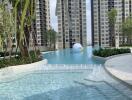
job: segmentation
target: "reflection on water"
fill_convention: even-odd
[[[92,58],[92,47],[87,47],[81,52],[76,52],[76,53],[72,51],[74,50],[70,49],[67,49],[54,52],[50,53],[44,54],[44,58],[48,59],[48,63],[51,64],[101,64],[105,62],[101,61],[100,61]]]
[[[83,70],[79,69],[79,72],[71,71],[67,71],[67,73],[64,69],[63,72],[57,71],[57,67],[61,66],[60,68],[64,68],[60,65],[56,67],[57,66],[53,65],[49,65],[53,68],[56,68],[56,71],[50,72],[49,71],[45,72],[44,70],[36,71],[28,74],[13,81],[0,83],[0,100],[132,100],[132,90],[120,82],[117,81],[110,77],[106,72],[103,67],[103,66],[98,65],[98,64],[102,64],[104,62],[102,61],[96,60],[92,58],[92,47],[87,47],[89,48],[85,48],[83,52],[77,53],[73,53],[72,50],[68,49],[45,54],[44,57],[48,59],[50,64],[87,64],[88,69]],[[91,66],[93,67],[88,66],[90,64],[97,64],[96,66]],[[85,66],[83,65],[78,65],[81,66]]]

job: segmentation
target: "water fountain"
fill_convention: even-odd
[[[83,48],[81,44],[79,43],[77,43],[73,45],[73,52],[82,52],[83,50]]]

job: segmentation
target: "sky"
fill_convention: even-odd
[[[55,14],[56,6],[56,0],[50,0],[50,10],[51,20],[51,24],[52,28],[53,28],[57,31],[58,31],[58,27],[57,18]],[[86,0],[87,10],[87,39],[90,44],[91,41],[91,13],[90,0]]]

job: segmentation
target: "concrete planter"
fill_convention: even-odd
[[[113,58],[122,56],[127,55],[131,55],[132,53],[126,53],[124,54],[120,54],[107,57],[93,56],[95,55],[92,56],[93,58],[106,61]]]

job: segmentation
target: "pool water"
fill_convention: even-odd
[[[33,72],[32,73],[25,76],[14,81],[8,82],[0,83],[0,100],[132,100],[132,91],[128,88],[119,82],[113,79],[106,73],[102,67],[93,67],[93,70],[86,70],[78,72],[53,72],[47,73],[41,71]]]
[[[103,62],[103,61],[95,59],[92,57],[92,50],[93,50],[91,46],[85,48],[83,48],[85,49],[81,52],[76,53],[72,51],[74,50],[70,49],[60,50],[54,52],[50,52],[43,55],[45,59],[46,58],[47,59],[49,64],[102,64]]]
[[[104,63],[104,62],[92,58],[92,48],[90,47],[86,47],[83,52],[79,53],[73,53],[71,49],[67,49],[63,51],[58,51],[50,53],[44,54],[44,57],[48,59],[51,68],[52,65],[53,67],[58,66],[61,68],[64,67],[64,69],[63,70],[59,70],[55,69],[55,70],[46,71],[42,70],[47,66],[49,65],[39,66],[43,68],[40,68],[36,71],[27,72],[11,77],[4,79],[4,81],[0,80],[0,100],[132,100],[132,90],[120,82],[114,79],[106,73],[105,69],[104,69],[103,65],[99,65]],[[69,70],[65,69],[64,65],[60,65],[62,64],[87,64],[88,69],[83,69],[83,67],[78,68],[78,70]],[[89,64],[96,64],[96,66],[89,66]],[[72,67],[68,65],[68,69],[70,67]],[[55,64],[60,64],[58,65],[53,65]],[[80,65],[83,66],[85,65]]]

